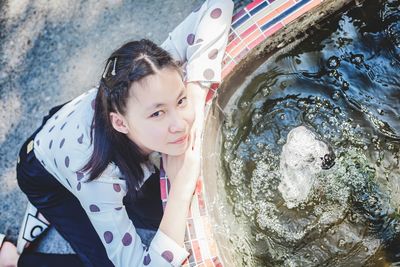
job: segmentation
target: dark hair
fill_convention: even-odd
[[[181,68],[173,59],[169,53],[152,42],[146,39],[141,39],[143,40],[128,42],[111,54],[106,63],[105,69],[99,86],[95,101],[94,117],[92,122],[91,141],[94,145],[94,149],[90,159],[82,169],[83,172],[90,171],[89,181],[91,181],[97,178],[107,167],[110,162],[114,162],[120,170],[127,184],[129,194],[133,197],[135,197],[140,184],[143,180],[143,171],[140,164],[146,161],[146,157],[139,147],[124,134],[117,131],[113,128],[110,118],[110,112],[117,112],[123,115],[126,115],[126,106],[132,84],[140,81],[147,76],[155,74],[159,70],[168,67],[176,70],[182,75]]]

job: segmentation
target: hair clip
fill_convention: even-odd
[[[116,74],[115,70],[117,59],[117,57],[115,57],[114,62],[113,69],[111,73],[112,76],[115,76]]]
[[[106,66],[105,70],[102,76],[105,80],[106,76],[106,75],[108,71],[111,61],[109,61]]]

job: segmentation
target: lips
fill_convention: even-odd
[[[175,144],[183,142],[187,137],[187,135],[184,136],[180,138],[175,140],[175,141],[169,143],[174,144]]]

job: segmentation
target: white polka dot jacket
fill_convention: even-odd
[[[49,172],[62,184],[78,198],[105,247],[108,256],[115,266],[180,266],[189,254],[185,249],[159,230],[147,249],[143,244],[123,205],[123,199],[127,192],[127,188],[124,180],[120,179],[121,174],[117,166],[111,163],[99,178],[93,181],[85,183],[88,175],[78,172],[90,158],[93,148],[90,141],[90,128],[93,115],[93,104],[98,88],[93,88],[74,99],[63,107],[48,120],[42,129],[35,137],[34,150],[35,155],[45,168]],[[227,42],[233,9],[233,4],[231,0],[207,0],[171,32],[161,47],[168,51],[176,60],[183,62],[186,82],[203,81],[219,83],[221,79],[221,65]],[[154,162],[150,161],[142,166],[144,173],[144,182],[148,179],[154,171]]]

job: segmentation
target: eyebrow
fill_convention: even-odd
[[[148,108],[147,110],[151,110],[156,109],[165,105],[164,103],[155,103],[155,104]],[[181,90],[177,98],[178,101],[179,99],[184,93],[184,88],[181,88]]]

